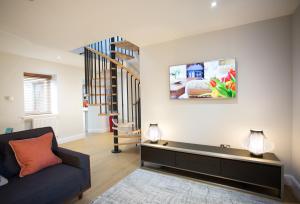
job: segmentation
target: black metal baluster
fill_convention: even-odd
[[[138,82],[138,129],[141,129],[141,125],[140,114],[140,82]]]
[[[129,97],[128,93],[129,95],[128,84],[128,80],[129,80],[128,76],[128,72],[126,72],[126,79],[127,77],[126,81],[127,95],[126,94],[127,102],[127,122],[129,122]]]
[[[102,102],[102,94],[101,83],[102,85],[101,80],[101,70],[102,58],[99,54],[98,56],[98,70],[99,74],[98,72],[99,80],[99,85],[98,83],[99,87],[99,95],[100,95],[99,99],[100,103],[99,101],[100,105],[100,114],[102,114],[102,104],[101,106]]]
[[[90,53],[88,49],[87,51],[87,90],[88,90],[87,92],[88,96],[89,104],[91,104],[90,91],[90,64],[89,53]]]
[[[108,56],[111,56],[110,48],[111,40],[109,37],[108,42]]]
[[[86,52],[87,66],[86,72],[87,76],[86,74],[87,86],[87,95],[89,103],[90,103],[89,92],[89,62],[88,55],[88,51],[86,48]]]
[[[123,95],[124,90],[123,87],[123,69],[121,69],[121,95],[122,109],[122,121],[124,124],[124,110]]]
[[[85,69],[85,93],[84,91],[85,95],[87,95],[88,91],[87,90],[87,51],[85,47],[84,49],[84,55]]]
[[[108,55],[107,52],[108,54],[107,49],[107,39],[105,39],[103,45],[104,43],[104,52],[107,56]]]
[[[97,104],[97,68],[96,63],[97,59],[96,61],[97,57],[96,59],[96,53],[94,53],[94,66],[95,80],[95,85],[94,89],[95,93],[94,92],[95,96],[95,104]]]
[[[135,127],[137,130],[137,94],[136,90],[137,92],[136,88],[137,90],[136,85],[136,78],[134,82],[135,92],[135,107],[134,105],[135,109]]]
[[[114,92],[113,87],[114,89],[112,78],[112,65],[110,61],[108,61],[108,66],[107,64],[108,68],[107,69],[108,73],[107,76],[108,74],[107,79],[109,84],[110,82],[110,91],[108,95],[108,98],[110,98],[108,106],[109,107],[111,108],[109,109],[112,113],[113,110],[112,109],[113,100],[111,96],[110,95]]]
[[[115,48],[116,52],[120,50],[121,49],[117,47]],[[120,41],[119,40],[119,36],[116,37],[116,42]]]
[[[101,49],[100,47],[99,52],[102,52],[103,54],[102,45],[102,41],[101,40],[100,45]]]
[[[104,104],[105,108],[105,113],[107,114],[108,113],[107,108],[107,92],[106,94],[107,90],[107,88],[106,81],[107,83],[106,79],[107,63],[105,58],[104,63],[104,91],[105,95],[104,93],[105,100]]]
[[[132,74],[130,78],[131,78],[130,84],[131,82],[131,92],[130,90],[131,96],[131,114],[132,118],[131,116],[131,121],[134,122],[133,119],[134,121],[133,114],[133,93],[132,80],[132,76],[133,78]]]
[[[90,91],[91,103],[94,104],[93,101],[93,95],[92,97],[93,91],[92,87],[93,85],[93,63],[92,52],[90,52],[90,79],[91,77],[90,84]]]
[[[140,82],[139,80],[138,87],[138,93],[139,97],[137,98],[139,98],[138,103],[139,104],[138,107],[138,120],[139,126],[138,126],[140,130],[141,128],[141,105],[140,90]]]

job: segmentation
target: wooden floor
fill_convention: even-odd
[[[139,153],[139,148],[134,145],[122,146],[121,150],[125,150],[121,153],[117,154],[110,153],[113,147],[113,136],[109,133],[104,134],[89,134],[85,139],[79,140],[61,145],[62,147],[81,152],[90,155],[91,169],[91,177],[92,187],[87,191],[83,194],[83,198],[80,200],[75,199],[69,203],[84,204],[88,204],[108,189],[139,167],[139,162],[140,158]]]
[[[85,192],[83,197],[81,200],[75,199],[69,202],[72,204],[88,204],[119,181],[128,175],[136,169],[139,168],[139,163],[140,157],[139,152],[139,148],[134,145],[126,146],[122,146],[123,153],[118,154],[111,154],[113,137],[109,132],[104,134],[90,134],[84,139],[79,140],[61,145],[62,147],[81,152],[90,155],[91,165],[91,176],[92,186],[89,190]],[[289,187],[285,187],[285,194],[284,203],[297,203],[297,201],[293,195]]]

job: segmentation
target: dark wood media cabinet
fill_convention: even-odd
[[[218,179],[229,181],[230,184],[225,184],[225,185],[245,191],[263,195],[280,200],[283,198],[283,176],[284,166],[276,156],[274,153],[265,153],[262,158],[251,157],[249,151],[240,149],[228,148],[224,148],[213,146],[193,144],[169,141],[161,141],[157,144],[153,144],[148,141],[141,144],[141,165],[144,166],[145,162],[149,162],[163,166],[200,174],[206,175],[210,177],[219,178],[212,182],[218,183]],[[237,187],[231,183],[242,184]]]

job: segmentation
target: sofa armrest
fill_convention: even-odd
[[[84,186],[82,190],[83,191],[91,187],[91,183],[90,166],[90,159],[89,155],[84,154],[79,152],[77,152],[67,149],[59,147],[55,152],[57,155],[57,156],[61,158],[63,163],[80,169],[82,170],[84,181]]]

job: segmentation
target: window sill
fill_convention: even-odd
[[[26,115],[21,118],[24,120],[30,120],[38,118],[54,117],[55,117],[59,114],[38,114],[36,115]]]

